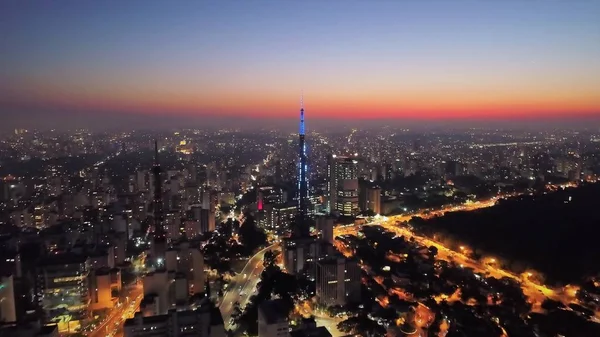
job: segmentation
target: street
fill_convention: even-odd
[[[122,334],[123,323],[128,318],[132,317],[139,308],[140,303],[143,298],[143,288],[141,284],[137,284],[128,291],[126,297],[130,300],[122,301],[112,309],[106,319],[96,327],[93,331],[88,334],[89,337],[99,337],[114,336]]]

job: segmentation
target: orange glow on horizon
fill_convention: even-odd
[[[305,94],[307,116],[311,119],[330,118],[375,119],[469,119],[522,118],[588,116],[600,116],[600,100],[593,90],[558,92],[551,90],[496,91],[448,90],[439,89],[433,90],[408,90],[353,93],[333,92],[329,95],[321,92]],[[148,89],[116,88],[109,89],[89,88],[69,89],[43,86],[25,95],[13,95],[18,101],[33,102],[40,106],[77,109],[82,111],[95,110],[154,115],[175,115],[188,116],[201,115],[251,116],[273,118],[285,118],[296,117],[299,106],[299,97],[296,93],[273,91],[260,92],[212,91],[177,90],[161,91],[157,88]]]

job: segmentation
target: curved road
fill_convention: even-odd
[[[239,302],[242,308],[246,305],[249,300],[250,296],[255,292],[256,286],[260,280],[260,275],[264,269],[263,264],[264,254],[269,250],[274,250],[278,249],[278,244],[274,244],[259,251],[253,256],[248,261],[240,273],[236,275],[231,283],[229,283],[228,289],[224,295],[219,307],[223,317],[224,323],[226,329],[231,328],[229,323],[235,302]]]

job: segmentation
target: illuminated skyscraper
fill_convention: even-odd
[[[328,183],[329,197],[328,206],[329,212],[345,216],[355,216],[359,213],[358,196],[358,162],[356,159],[356,155],[353,157],[330,155],[328,162]]]
[[[304,109],[303,104],[303,97],[301,101],[300,117],[299,136],[299,149],[298,172],[298,210],[296,220],[296,226],[304,232],[305,223],[309,210],[310,203],[308,187],[308,166],[305,137]]]
[[[154,215],[154,234],[152,244],[152,254],[157,268],[163,267],[164,265],[166,250],[166,232],[164,226],[163,197],[162,199],[162,186],[161,169],[158,156],[158,145],[156,140],[155,143],[155,159],[153,167],[154,187],[154,197],[153,201]]]

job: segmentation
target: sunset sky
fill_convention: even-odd
[[[384,118],[388,119],[539,118],[547,116],[600,115],[600,1],[476,0],[312,1],[85,1],[0,1],[0,116],[6,120],[67,112],[81,116],[121,116],[125,114],[164,116],[248,116],[296,118],[300,93],[304,89],[307,118]]]

